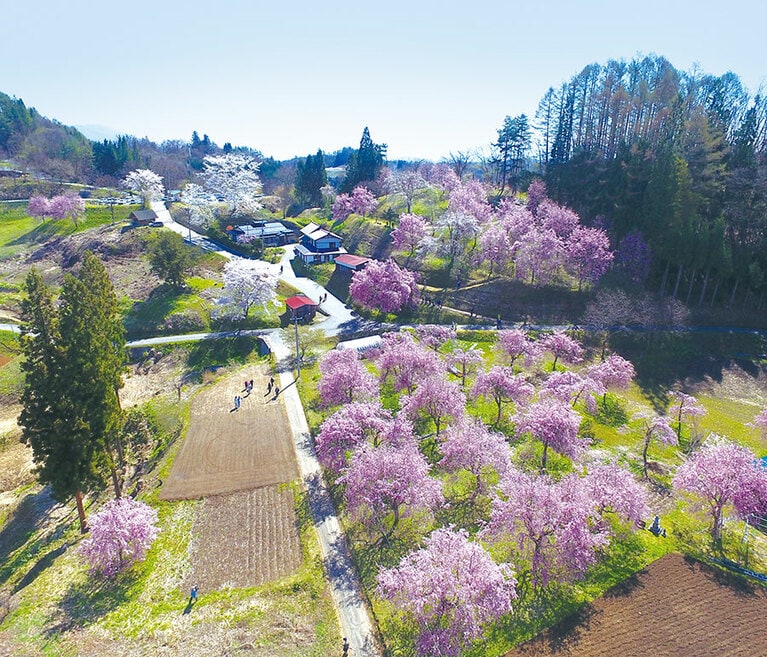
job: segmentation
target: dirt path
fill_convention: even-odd
[[[160,498],[167,500],[192,499],[241,491],[293,481],[299,477],[289,425],[282,399],[265,394],[269,377],[265,367],[244,369],[217,383],[208,390],[201,392],[193,401],[189,429],[169,475],[161,489]],[[244,378],[254,379],[254,391],[248,395],[243,390]],[[234,395],[242,395],[242,402],[238,411],[234,409]]]

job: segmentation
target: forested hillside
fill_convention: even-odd
[[[732,72],[716,77],[699,72],[681,73],[662,57],[646,58],[589,65],[558,89],[551,88],[540,103],[537,114],[540,142],[539,159],[550,195],[592,220],[606,225],[615,243],[632,231],[640,231],[654,253],[656,281],[660,288],[693,304],[705,304],[718,295],[738,296],[744,304],[755,297],[739,293],[746,287],[761,301],[766,282],[767,258],[764,229],[767,209],[767,101],[762,94],[751,95]]]

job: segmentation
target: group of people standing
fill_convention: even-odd
[[[266,396],[273,395],[275,399],[279,396],[280,388],[275,383],[274,377],[270,377],[267,387]],[[244,392],[246,397],[250,395],[253,389],[254,383],[254,379],[249,380],[245,380],[242,392]],[[234,398],[234,406],[233,410],[236,411],[240,409],[243,397],[238,394]]]

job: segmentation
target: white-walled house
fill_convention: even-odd
[[[334,261],[335,257],[348,252],[341,245],[341,237],[323,228],[317,224],[311,223],[301,229],[300,243],[296,248],[296,252],[303,262],[308,265]]]

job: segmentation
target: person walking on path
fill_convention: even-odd
[[[234,404],[235,410],[239,410],[241,403],[241,397],[238,395],[236,395],[234,399]]]
[[[198,586],[196,583],[191,587],[190,596],[190,604],[193,604],[197,602],[198,598]]]
[[[274,397],[276,400],[278,396],[280,391],[279,386],[275,386],[274,389]]]

